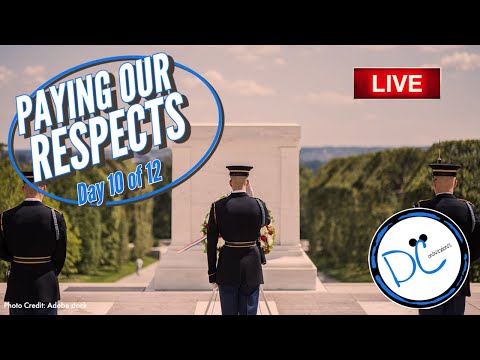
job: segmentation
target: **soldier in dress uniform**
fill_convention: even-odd
[[[266,205],[262,200],[250,196],[247,192],[250,188],[248,176],[252,166],[226,166],[230,173],[230,184],[232,191],[228,197],[219,200],[212,204],[209,217],[207,235],[208,274],[210,283],[219,287],[222,315],[256,315],[258,307],[259,295],[259,287],[263,282],[262,264],[266,264],[265,255],[259,244],[260,230],[264,225],[270,224],[270,219]],[[225,244],[220,250],[217,263],[217,246],[219,235],[224,239]]]
[[[26,199],[19,205],[0,214],[1,227],[0,232],[0,258],[11,263],[11,270],[8,278],[5,299],[10,305],[10,315],[57,315],[57,302],[60,298],[59,284],[57,277],[60,273],[64,265],[66,254],[66,243],[67,239],[66,224],[61,212],[42,204],[43,195],[24,183],[22,189]],[[24,176],[33,183],[33,172],[24,172]],[[39,189],[46,190],[46,185],[38,185]]]
[[[462,166],[455,164],[443,163],[440,155],[437,162],[429,165],[432,169],[432,184],[436,196],[432,199],[419,201],[413,206],[432,209],[436,210],[448,216],[459,226],[466,237],[470,250],[470,259],[471,263],[480,257],[480,224],[475,210],[475,206],[467,200],[456,198],[453,193],[458,183],[456,176],[458,169]],[[466,296],[471,296],[470,287],[470,275],[455,296],[445,303],[430,309],[419,309],[419,315],[464,315],[466,303]]]

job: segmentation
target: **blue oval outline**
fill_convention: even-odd
[[[215,136],[209,148],[202,158],[188,171],[179,178],[164,186],[158,189],[136,197],[114,201],[108,201],[103,204],[106,206],[115,206],[145,200],[175,187],[187,180],[203,167],[216,150],[223,134],[224,124],[224,112],[222,103],[216,91],[208,81],[194,70],[180,63],[174,62],[175,66],[197,77],[211,92],[216,102],[218,113],[218,124]],[[125,55],[123,56],[117,56],[98,59],[81,64],[68,69],[48,80],[33,92],[30,96],[31,98],[35,97],[38,91],[56,83],[62,79],[81,70],[94,66],[104,64],[111,62],[135,60],[142,59],[149,56],[137,55]],[[15,157],[13,153],[13,135],[18,124],[18,113],[16,113],[13,119],[9,130],[8,141],[8,150],[11,163],[17,173],[22,179],[26,183],[42,194],[61,202],[78,206],[78,201],[58,196],[44,191],[28,180],[18,168]],[[89,205],[97,207],[94,203]]]

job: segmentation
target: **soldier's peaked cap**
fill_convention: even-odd
[[[457,175],[457,170],[462,167],[461,166],[461,165],[449,163],[442,163],[440,158],[438,159],[436,163],[433,163],[429,164],[429,165],[432,170],[432,176],[453,176],[453,177]]]
[[[34,179],[34,175],[32,171],[23,171],[22,173],[25,177],[28,180],[32,182],[33,182]]]
[[[234,165],[232,166],[226,166],[226,168],[230,171],[229,175],[232,176],[248,176],[250,171],[253,167],[251,166],[246,166]]]

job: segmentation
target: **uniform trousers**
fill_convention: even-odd
[[[220,301],[221,303],[222,315],[256,315],[257,313],[259,298],[259,286],[252,287],[244,285],[238,286],[219,285]]]
[[[430,309],[419,309],[419,315],[464,315],[466,303],[466,297],[457,295],[452,298],[443,304]]]

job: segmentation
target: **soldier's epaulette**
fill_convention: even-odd
[[[471,202],[465,199],[456,198],[459,200],[467,203],[471,205],[472,206],[474,206]]]
[[[414,207],[422,207],[421,204],[423,202],[428,201],[428,199],[423,199],[425,200],[419,200],[416,204],[415,202]]]
[[[220,202],[228,199],[229,197],[228,195],[224,195],[224,196],[216,200],[215,203],[219,203]]]
[[[46,207],[52,209],[58,213],[62,215],[63,215],[62,212],[61,212],[58,210],[50,206],[44,204]]]
[[[213,206],[220,204],[222,202],[227,200],[228,198],[229,197],[225,197],[221,198],[213,202],[212,205]]]
[[[254,199],[261,202],[262,205],[265,205],[264,201],[257,197],[251,197]]]

